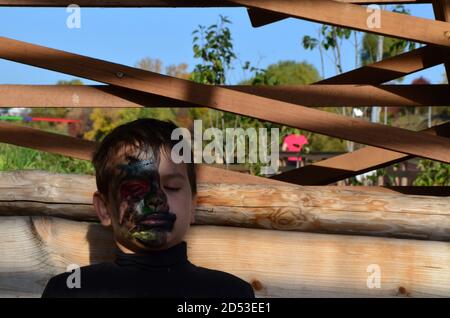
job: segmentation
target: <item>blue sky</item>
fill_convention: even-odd
[[[92,9],[83,8],[81,12],[81,29],[70,29],[66,27],[67,11],[63,8],[0,8],[0,35],[20,40],[132,66],[141,58],[148,57],[161,59],[165,66],[172,64],[188,63],[190,71],[196,62],[193,58],[191,33],[199,24],[206,25],[218,22],[220,14],[227,16],[233,23],[231,27],[236,52],[240,61],[251,61],[253,65],[261,67],[283,60],[307,61],[320,69],[319,53],[304,50],[301,45],[301,40],[304,35],[315,35],[320,24],[294,19],[288,19],[259,28],[252,28],[245,8],[171,9]],[[72,76],[40,69],[0,59],[0,84],[52,84],[61,79],[72,79]],[[443,80],[444,69],[441,65],[406,77],[405,83],[410,83],[413,78],[423,75],[434,83],[439,83]],[[433,18],[432,6],[428,4],[408,5],[413,15],[429,18]],[[354,56],[353,49],[350,44],[344,47],[344,70],[354,69]],[[235,84],[247,76],[242,73],[238,62],[234,70],[228,74],[229,84]],[[325,73],[326,77],[334,75],[334,67],[327,62]],[[84,83],[94,83],[84,79]]]

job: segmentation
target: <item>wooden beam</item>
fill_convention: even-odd
[[[377,84],[389,81],[412,73],[420,70],[440,64],[443,61],[449,61],[450,55],[446,49],[430,46],[426,46],[421,48],[356,69],[318,82],[315,84],[346,84],[350,83],[359,84]],[[319,162],[309,166],[292,170],[272,177],[277,180],[299,184],[326,184],[338,181],[353,176],[398,162],[403,161],[400,157],[407,159],[412,157],[391,153],[392,156],[382,157],[390,152],[384,153],[381,149],[374,147],[365,147],[369,149],[363,151],[362,156],[356,160],[362,159],[361,165],[357,168],[349,166],[348,160],[352,161],[351,157],[342,161],[338,157],[336,161],[331,161]],[[372,166],[369,164],[364,165],[364,158],[371,158],[375,159]],[[442,135],[447,135],[446,128],[442,127],[438,132]],[[372,158],[372,151],[374,150],[375,154]],[[381,150],[380,156],[376,154]],[[324,176],[328,173],[332,174],[329,176]],[[361,153],[355,152],[357,156]],[[363,154],[367,151],[366,155]]]
[[[433,0],[432,2],[435,15],[436,19],[443,21],[449,22],[450,20],[450,0]],[[447,62],[444,64],[445,66],[448,82],[449,84],[450,82],[450,62]]]
[[[425,46],[420,48],[362,67],[318,82],[315,84],[370,84],[374,85],[384,83],[413,73],[418,71],[438,65],[444,62],[450,62],[450,51],[444,48],[429,46]]]
[[[280,0],[275,1],[271,0],[229,0],[231,2],[252,8],[267,10],[279,14],[283,14],[293,17],[357,30],[377,34],[410,40],[422,43],[433,44],[446,47],[450,47],[450,23],[428,19],[416,17],[384,10],[380,10],[381,18],[381,24],[380,28],[375,28],[370,26],[367,21],[371,13],[364,7],[349,3],[340,3],[336,1],[328,0],[304,0],[300,1]]]
[[[158,0],[77,0],[76,3],[82,7],[190,7],[235,7],[239,5],[222,0]],[[67,0],[0,0],[0,6],[19,7],[66,7],[72,4],[75,1]],[[359,4],[400,4],[415,3],[430,2],[425,0],[336,0],[340,2],[349,2]]]
[[[422,85],[419,87],[416,85],[380,85],[348,84],[330,85],[332,84],[323,84],[321,85],[287,85],[265,86],[260,85],[254,86],[241,85],[231,86],[225,86],[227,88],[251,94],[295,104],[311,107],[320,107],[324,106],[335,107],[373,107],[374,105],[383,106],[415,107],[426,106],[445,106],[450,105],[449,85]]]
[[[254,287],[256,296],[262,297],[450,297],[450,252],[448,243],[426,241],[379,238],[357,236],[315,234],[213,226],[192,226],[186,238],[189,259],[198,266],[229,272],[247,281]],[[69,264],[85,265],[113,260],[115,248],[110,230],[103,228],[97,223],[79,222],[47,217],[1,217],[0,236],[9,238],[1,243],[2,256],[0,260],[0,297],[15,297],[20,296],[39,297],[51,276],[64,272]],[[367,281],[372,269],[370,264],[376,264],[381,271],[381,288],[367,288]]]
[[[198,188],[195,224],[246,227],[290,231],[381,236],[450,241],[450,212],[447,208],[450,204],[450,197],[436,197],[416,196],[326,187],[315,187],[284,185],[239,184],[219,183],[199,183]],[[0,216],[20,215],[24,216],[47,215],[85,221],[98,220],[92,205],[92,194],[96,191],[95,176],[57,174],[37,171],[0,172]]]
[[[271,12],[266,10],[248,8],[248,12],[251,23],[253,27],[259,27],[285,19],[289,17],[284,14],[280,14]],[[393,4],[409,4],[426,3],[430,3],[431,0],[414,0],[410,1],[406,0],[402,1],[391,1],[387,0],[373,1],[370,2],[366,0],[334,0],[340,2],[366,5],[371,4],[378,4],[382,5]]]
[[[37,107],[94,107],[117,108],[140,107],[197,107],[197,106],[156,95],[137,91],[111,85],[95,85],[91,86],[79,85],[0,85],[0,107],[24,107],[28,108]]]
[[[414,158],[414,156],[407,155],[374,147],[367,146],[352,152],[337,156],[295,169],[276,175],[272,176],[271,179],[287,182],[303,185],[324,185],[336,182],[340,180],[361,174],[370,171],[388,166],[396,163]],[[450,137],[450,122],[435,126],[429,129],[422,131],[428,134],[435,134],[445,137]]]
[[[0,36],[0,57],[14,61],[90,79],[109,84],[132,89],[202,106],[252,117],[272,122],[379,147],[449,163],[450,159],[450,141],[445,138],[423,134],[407,130],[369,122],[292,104],[219,87],[200,84],[118,64],[61,51],[6,38]]]
[[[426,106],[443,106],[450,105],[450,98],[448,85],[422,85],[419,90],[416,85],[345,85],[296,85],[256,86],[239,85],[222,87],[251,94],[310,107],[318,107],[329,106],[335,107],[352,106],[356,107],[388,106],[415,107]],[[190,105],[172,99],[107,85],[84,86],[78,85],[0,85],[0,107],[104,107],[108,108],[123,107],[199,107],[196,105]]]
[[[95,144],[89,141],[39,130],[28,127],[19,126],[0,121],[0,142],[2,142],[35,149],[56,154],[60,154],[80,159],[90,160],[90,159],[95,148]]]

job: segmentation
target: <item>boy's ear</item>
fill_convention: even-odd
[[[191,210],[191,224],[194,224],[195,220],[195,216],[197,203],[197,195],[195,194],[192,199]]]
[[[102,194],[97,191],[93,194],[93,204],[98,217],[100,220],[102,225],[105,226],[110,226],[111,224],[111,217],[107,208],[107,206]]]

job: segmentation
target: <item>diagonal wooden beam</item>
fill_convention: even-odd
[[[444,62],[450,62],[450,50],[443,48],[431,46],[425,46],[420,48],[365,66],[359,68],[315,83],[316,84],[379,84],[393,80],[413,73],[418,71],[438,65]]]
[[[11,39],[0,37],[0,57],[10,60],[77,76],[109,84],[132,89],[202,106],[252,117],[276,123],[375,146],[444,162],[450,162],[450,141],[444,137],[433,136],[394,127],[371,123],[360,119],[349,118],[339,115],[275,100],[210,85],[204,85],[118,64],[100,60]]]
[[[28,127],[20,126],[0,121],[0,142],[3,142],[19,146],[30,148],[55,154],[58,154],[84,160],[91,160],[92,154],[95,148],[95,144],[91,141],[79,139],[63,135],[48,132]]]
[[[445,61],[449,61],[450,57],[447,49],[430,46],[427,46],[390,58],[329,78],[314,84],[337,84],[341,83],[368,84],[377,84],[389,81],[412,73],[423,69],[437,65]],[[320,162],[309,167],[309,182],[314,183],[322,183],[322,169]],[[303,181],[295,179],[297,169],[281,174],[275,177],[281,180],[287,179],[294,183]],[[343,167],[341,176],[345,177],[347,174],[345,167]],[[374,167],[366,167],[369,171],[375,169]],[[333,167],[337,172],[338,167]],[[318,181],[314,180],[317,175]],[[335,178],[332,182],[338,181]]]
[[[447,84],[439,85],[403,85],[379,85],[341,84],[336,85],[328,84],[321,85],[287,85],[265,86],[259,85],[255,86],[239,85],[225,87],[235,90],[286,102],[311,107],[373,107],[373,105],[384,106],[415,107],[419,106],[445,106],[450,105],[450,99],[449,88]]]
[[[272,23],[285,19],[289,17],[284,14],[275,13],[265,10],[248,8],[248,12],[251,23],[253,27],[260,27]],[[409,0],[391,1],[387,0],[383,1],[383,0],[378,1],[358,0],[334,0],[340,2],[358,4],[366,5],[369,4],[404,4],[427,3],[430,3],[431,0]]]
[[[336,85],[248,86],[242,85],[221,87],[309,107],[338,107],[361,106],[372,107],[373,105],[384,106],[414,107],[421,106],[443,106],[450,105],[450,97],[448,85],[422,85],[419,90],[416,85],[343,85]],[[191,107],[197,107],[197,105],[190,105],[156,95],[144,93],[109,85],[95,85],[91,86],[71,85],[0,85],[0,107],[105,107],[109,108],[122,107],[172,107],[176,106]]]
[[[443,21],[449,22],[450,20],[450,0],[433,0],[432,2],[435,15],[436,19]],[[448,82],[450,83],[450,62],[447,62],[444,64],[445,66]]]
[[[229,0],[231,2],[252,8],[267,10],[275,13],[287,15],[293,17],[357,30],[366,32],[410,40],[422,43],[432,44],[441,46],[450,47],[450,23],[428,19],[416,17],[384,10],[380,10],[381,18],[381,24],[379,28],[373,27],[366,22],[373,12],[367,12],[366,8],[350,3],[342,3],[330,0],[303,0],[299,1],[281,0]]]
[[[281,174],[270,177],[275,180],[293,183],[301,185],[325,185],[336,182],[343,179],[358,175],[375,169],[379,169],[396,163],[414,158],[413,156],[368,146],[358,150],[331,158],[299,168],[285,172]],[[422,132],[437,135],[445,137],[450,137],[450,122],[433,127]]]

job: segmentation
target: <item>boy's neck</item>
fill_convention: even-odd
[[[116,245],[119,249],[122,252],[126,254],[142,254],[146,252],[138,253],[128,248],[119,242],[117,241],[115,241]],[[155,249],[150,251],[150,249],[148,252],[158,251],[165,250],[171,247],[172,246],[165,246],[167,247]]]

